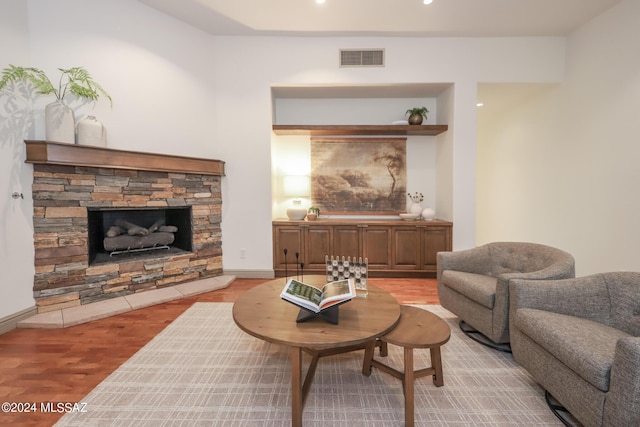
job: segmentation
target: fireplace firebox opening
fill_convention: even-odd
[[[193,244],[191,206],[184,207],[158,208],[128,208],[124,209],[110,208],[88,208],[87,212],[88,220],[88,255],[89,265],[107,264],[133,260],[192,252]]]

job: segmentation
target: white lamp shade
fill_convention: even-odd
[[[307,175],[288,175],[283,177],[283,188],[285,196],[296,197],[306,197],[310,195],[310,177]]]

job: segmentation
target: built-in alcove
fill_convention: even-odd
[[[171,208],[141,208],[116,209],[88,208],[87,216],[88,220],[88,253],[89,265],[95,265],[145,259],[155,256],[172,255],[191,252],[193,248],[191,207],[173,207]],[[154,247],[154,245],[139,245],[115,251],[105,249],[104,241],[108,230],[120,221],[124,221],[148,229],[156,223],[177,228],[173,234],[174,238],[172,243]]]
[[[275,85],[271,86],[272,120],[271,152],[272,156],[272,215],[274,219],[286,217],[286,210],[294,200],[282,192],[282,177],[290,175],[311,175],[311,138],[316,137],[344,138],[349,137],[363,138],[393,136],[406,137],[406,186],[409,193],[419,192],[424,195],[423,207],[433,208],[439,218],[452,219],[452,145],[453,133],[448,131],[453,120],[454,84],[450,82],[433,83],[407,83],[299,85]],[[407,121],[407,109],[425,106],[429,111],[422,125],[399,124]],[[302,205],[307,208],[318,204],[309,197],[302,197]]]

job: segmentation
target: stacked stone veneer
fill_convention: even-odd
[[[69,166],[43,165],[35,164],[33,186],[35,263],[34,296],[40,313],[89,303],[148,290],[160,288],[222,274],[221,223],[221,197],[220,176]],[[193,252],[179,255],[162,255],[149,259],[92,266],[88,266],[88,207],[116,208],[173,207],[176,206],[192,206]]]

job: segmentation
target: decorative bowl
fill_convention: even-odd
[[[400,213],[399,216],[404,220],[415,220],[419,217],[420,213]]]

